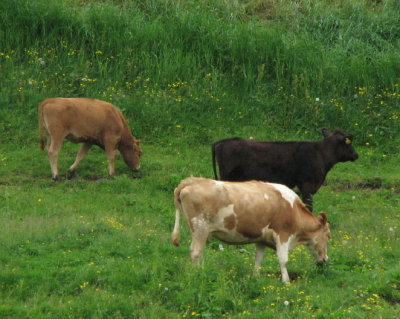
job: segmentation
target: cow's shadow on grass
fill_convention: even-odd
[[[299,272],[294,272],[288,271],[289,276],[290,280],[290,282],[295,282],[302,278],[303,277],[302,274],[298,273]],[[281,274],[280,272],[276,272],[276,276],[279,278],[281,278]]]
[[[76,171],[73,176],[68,175],[68,173],[60,174],[59,180],[53,182],[60,182],[79,181],[96,182],[100,182],[111,181],[116,180],[121,177],[125,177],[133,180],[146,178],[146,177],[150,176],[149,173],[143,172],[128,172],[126,173],[122,172],[114,176],[110,176],[107,174],[98,173],[100,174],[86,173],[80,173]],[[51,176],[48,177],[51,179]]]
[[[71,180],[76,179],[87,180],[85,181],[91,182],[95,182],[112,181],[117,179],[120,177],[125,177],[129,179],[135,180],[138,179],[142,179],[149,176],[149,174],[148,173],[144,173],[134,172],[136,173],[126,174],[123,173],[118,175],[113,176],[103,175],[97,175],[93,174],[80,176],[78,175],[72,178]]]

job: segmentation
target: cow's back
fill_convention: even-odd
[[[258,180],[284,184],[294,188],[298,171],[298,150],[302,142],[264,142],[248,140],[240,138],[232,138],[219,141],[214,144],[214,152],[220,171],[220,179],[227,181],[241,181]]]

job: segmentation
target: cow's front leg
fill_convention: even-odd
[[[256,245],[255,262],[255,275],[259,275],[259,273],[263,259],[266,246],[262,244],[258,243]]]
[[[278,259],[280,266],[282,276],[282,280],[285,284],[290,282],[290,280],[287,269],[288,257],[289,248],[289,244],[288,242],[281,244],[279,239],[276,246],[276,251]]]
[[[302,196],[304,203],[311,212],[312,212],[313,208],[313,204],[312,195],[308,193],[307,193],[303,195]]]
[[[105,150],[107,155],[108,169],[110,177],[115,175],[115,168],[114,164],[115,160],[115,147],[107,147],[106,145]]]
[[[315,183],[309,182],[305,182],[299,187],[300,191],[303,201],[310,210],[311,212],[313,208],[312,209],[313,204],[312,195],[315,194],[318,189],[320,185],[315,185]]]
[[[91,144],[84,143],[77,154],[76,160],[75,161],[72,165],[67,172],[67,178],[70,179],[74,176],[77,168],[79,164],[83,159],[85,157],[91,146]]]

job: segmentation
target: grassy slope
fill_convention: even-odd
[[[50,5],[49,15],[34,19],[25,13],[13,14],[9,6],[7,15],[54,24],[46,37],[41,29],[21,23],[28,31],[1,33],[3,48],[0,67],[6,76],[1,78],[0,117],[0,292],[0,318],[176,318],[265,317],[300,318],[318,317],[339,318],[397,318],[400,311],[399,229],[400,225],[398,130],[395,119],[398,96],[397,79],[389,74],[382,82],[382,91],[368,78],[354,90],[343,90],[344,85],[359,77],[349,74],[341,82],[339,72],[334,82],[341,88],[334,92],[313,86],[307,79],[285,82],[276,77],[271,90],[268,76],[255,83],[241,78],[244,69],[248,70],[247,79],[255,69],[248,65],[240,50],[222,51],[221,42],[226,35],[219,25],[232,7],[217,6],[212,12],[221,18],[208,23],[180,2],[179,20],[194,37],[214,40],[206,49],[204,43],[192,50],[203,50],[204,65],[189,55],[179,56],[180,50],[174,51],[183,68],[172,68],[177,63],[172,57],[160,59],[159,74],[152,69],[144,48],[139,46],[141,67],[117,39],[110,39],[108,45],[101,35],[118,19],[120,31],[127,27],[125,17],[113,4],[86,6],[87,12],[61,2]],[[272,250],[267,253],[260,278],[252,276],[253,246],[226,247],[221,251],[217,242],[208,244],[203,268],[195,269],[189,262],[189,234],[183,225],[182,247],[176,248],[169,244],[174,215],[172,192],[179,180],[190,175],[212,176],[210,161],[210,142],[233,134],[264,139],[317,139],[320,125],[338,125],[356,134],[355,146],[360,153],[360,159],[354,163],[338,164],[328,176],[327,184],[315,195],[315,210],[328,212],[334,238],[329,248],[331,263],[322,269],[316,269],[311,257],[305,249],[297,249],[290,254],[289,273],[296,281],[286,286],[280,283],[279,266]],[[81,166],[78,177],[72,181],[52,182],[46,154],[37,149],[36,105],[41,99],[61,93],[65,95],[98,97],[117,103],[128,117],[136,135],[144,141],[143,167],[135,180],[119,158],[116,166],[118,178],[106,179],[105,154],[93,148]],[[328,15],[322,5],[304,7],[317,11],[319,18],[307,25],[328,35],[335,36],[329,18],[347,25],[350,21],[375,20],[382,32],[395,26],[381,22],[378,14],[365,9],[363,1],[358,1],[360,15],[348,20],[348,14],[356,11],[340,7]],[[128,5],[127,10],[138,11],[136,28],[143,31],[142,46],[151,46],[161,40],[156,36],[164,24],[157,25],[157,9],[164,13],[168,9],[157,6],[154,1],[142,1],[138,10]],[[291,19],[293,29],[305,10],[290,7],[291,3],[273,10],[276,23]],[[73,161],[78,146],[65,143],[60,156],[60,170],[64,172]],[[266,12],[261,10],[257,1],[248,1],[249,7],[237,11],[237,18],[245,21],[256,12],[264,19]],[[315,32],[307,34],[290,51],[308,56],[304,40],[316,38],[314,44],[321,40]],[[231,58],[245,68],[240,72],[230,73],[222,68]],[[254,21],[250,19],[245,26],[231,25],[234,38],[245,34]],[[105,24],[99,24],[95,32],[91,29],[97,15],[101,15]],[[287,74],[293,76],[301,65],[300,59]],[[207,24],[209,33],[196,33],[196,28]],[[41,17],[44,8],[32,6],[31,10]],[[81,18],[90,16],[85,22],[88,29],[79,29]],[[66,20],[61,29],[52,17]],[[89,32],[86,44],[80,38],[82,31]],[[36,29],[40,37],[26,36]],[[71,17],[70,7],[81,13]],[[379,74],[385,70],[383,64],[375,69]],[[45,59],[46,66],[38,65],[39,58]],[[322,67],[331,68],[334,60]],[[75,29],[69,22],[76,18]],[[57,39],[57,31],[66,42]],[[128,67],[129,60],[138,66]],[[251,83],[258,89],[248,89]],[[368,47],[360,43],[362,51]]]

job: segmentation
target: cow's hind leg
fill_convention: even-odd
[[[258,275],[261,267],[261,263],[262,263],[266,246],[262,244],[257,243],[256,246],[255,263],[255,274]]]
[[[55,180],[59,180],[58,165],[58,154],[61,148],[63,139],[62,137],[56,137],[53,135],[49,140],[48,146],[47,148],[48,156],[52,172],[52,179]]]
[[[208,231],[202,229],[198,229],[192,233],[192,240],[190,250],[191,259],[193,264],[198,265],[200,264],[200,260],[202,256],[205,245],[207,241],[209,235]]]
[[[70,179],[75,175],[76,171],[77,168],[79,164],[84,158],[91,147],[91,144],[84,143],[77,154],[75,161],[71,166],[67,172],[67,178]]]

